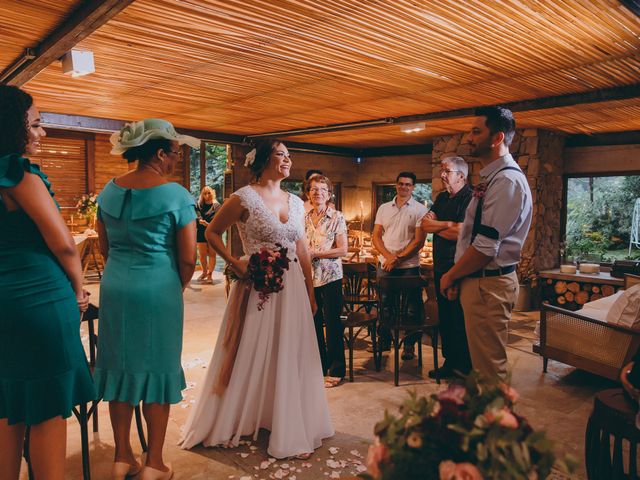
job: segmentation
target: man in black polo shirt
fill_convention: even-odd
[[[445,362],[439,373],[441,378],[452,378],[455,371],[466,375],[472,369],[465,329],[464,316],[459,299],[449,300],[440,292],[440,279],[454,264],[458,233],[464,219],[467,207],[472,197],[472,191],[467,182],[468,166],[462,157],[447,157],[441,161],[441,178],[446,189],[438,195],[430,211],[424,218],[421,225],[424,232],[433,234],[434,277],[442,341],[442,349]],[[430,378],[435,378],[435,369],[429,372]]]

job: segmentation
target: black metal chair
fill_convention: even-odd
[[[90,463],[89,448],[88,425],[91,419],[93,422],[93,432],[98,433],[98,404],[102,400],[98,399],[91,402],[89,408],[87,404],[81,404],[73,408],[73,413],[80,425],[83,474],[83,480],[90,480]],[[81,322],[87,322],[89,341],[89,368],[93,374],[96,361],[97,342],[98,338],[95,329],[94,321],[99,318],[99,308],[90,303],[88,310],[81,315]],[[137,430],[142,449],[145,453],[147,450],[147,445],[145,437],[144,428],[140,406],[136,405],[134,411]],[[24,457],[27,463],[29,472],[29,480],[35,479],[30,464],[29,445],[29,438],[30,432],[28,427],[25,434]]]
[[[378,286],[380,303],[378,310],[378,319],[381,326],[389,329],[394,351],[394,385],[399,386],[399,371],[400,349],[409,337],[417,336],[418,368],[422,372],[422,335],[427,334],[431,339],[437,383],[440,383],[438,364],[438,328],[437,319],[431,319],[427,314],[427,306],[424,302],[419,312],[411,312],[410,308],[412,299],[417,295],[423,296],[426,291],[428,283],[425,279],[419,276],[408,276],[404,277],[380,277]],[[382,351],[378,350],[374,353],[378,358],[376,364],[381,364]],[[382,302],[383,295],[385,299],[383,306]]]

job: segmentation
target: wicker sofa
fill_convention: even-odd
[[[540,343],[533,346],[533,351],[543,356],[543,372],[547,372],[548,359],[552,359],[611,379],[616,380],[622,367],[631,360],[640,345],[640,329],[614,325],[589,316],[589,310],[573,312],[544,303],[541,308],[540,327]],[[637,279],[626,278],[626,288],[636,283]]]

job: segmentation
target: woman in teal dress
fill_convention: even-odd
[[[39,113],[30,96],[18,88],[0,85],[0,477],[18,480],[25,427],[30,426],[30,442],[31,464],[36,478],[62,480],[64,476],[66,449],[66,421],[75,406],[95,399],[95,390],[80,338],[80,310],[85,311],[88,305],[88,297],[82,288],[82,269],[73,238],[59,212],[46,176],[23,155],[37,154],[40,138],[46,135],[40,124]]]
[[[149,449],[142,475],[143,480],[172,478],[171,466],[164,463],[162,453],[170,406],[181,401],[181,390],[186,387],[181,363],[183,320],[183,291],[191,279],[195,268],[196,256],[195,201],[182,185],[167,181],[181,155],[180,144],[186,143],[199,148],[199,140],[177,134],[170,123],[160,119],[149,119],[130,124],[111,137],[114,154],[121,154],[128,162],[139,161],[135,169],[109,182],[98,198],[98,228],[101,250],[106,262],[100,290],[100,314],[97,364],[94,373],[99,395],[108,402],[116,447],[112,478],[124,478],[137,473],[141,467],[135,459],[129,439],[129,434],[133,408],[141,401],[148,429]]]

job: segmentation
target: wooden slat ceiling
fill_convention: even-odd
[[[21,56],[25,49],[34,47],[45,37],[79,4],[82,0],[0,0],[0,72]]]
[[[99,117],[133,119],[152,116],[163,116],[181,127],[245,135],[312,126],[432,112],[580,92],[634,84],[640,80],[640,19],[615,0],[536,0],[174,0],[138,0],[78,46],[94,51],[97,73],[76,80],[62,75],[59,63],[50,66],[27,85],[43,111]],[[638,129],[638,102],[634,99],[615,103],[615,109],[598,104],[519,114],[520,123],[574,133]],[[460,130],[464,122],[460,120],[430,122],[427,130],[417,135],[402,134],[398,125],[295,137],[295,140],[357,147],[420,143],[429,137]]]

